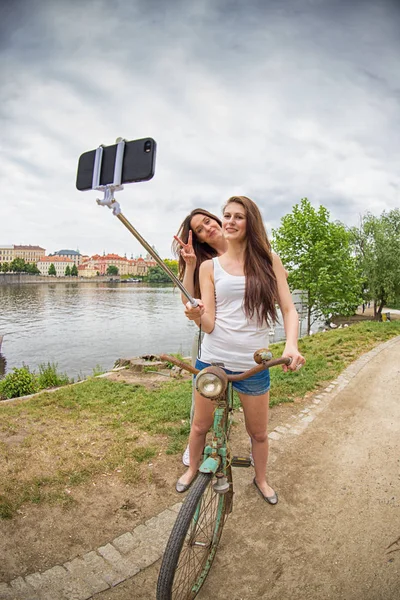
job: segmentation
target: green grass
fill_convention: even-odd
[[[148,391],[142,386],[111,382],[106,379],[90,379],[83,383],[63,388],[51,393],[45,392],[24,402],[0,404],[0,452],[5,459],[0,463],[0,518],[10,518],[23,503],[57,503],[68,506],[73,500],[67,490],[75,486],[87,483],[100,475],[115,475],[127,483],[137,483],[143,476],[140,466],[152,459],[159,453],[159,446],[164,447],[169,454],[178,452],[187,438],[189,430],[189,414],[191,399],[191,381],[168,381],[158,390]],[[145,445],[139,440],[145,431],[150,439]],[[14,435],[20,437],[18,443],[13,442]]]
[[[394,321],[390,323],[382,323],[371,321],[366,321],[355,324],[350,327],[338,329],[303,338],[299,342],[299,349],[306,358],[306,365],[302,370],[285,375],[280,369],[271,369],[271,405],[292,401],[296,398],[302,398],[308,392],[317,391],[334,379],[351,363],[357,358],[378,344],[400,334],[400,321]],[[273,345],[274,355],[283,350],[283,343]]]
[[[152,447],[137,447],[139,448],[135,448],[132,452],[132,456],[136,461],[140,463],[146,461],[147,461],[152,458],[157,454],[157,452],[156,448]]]
[[[52,393],[44,392],[26,401],[0,404],[0,452],[3,458],[0,462],[0,518],[11,518],[23,503],[58,503],[67,507],[74,501],[71,491],[75,486],[88,484],[100,475],[112,475],[131,485],[143,480],[145,463],[157,461],[159,454],[175,454],[183,450],[189,431],[189,413],[191,401],[191,380],[170,379],[156,389],[148,390],[141,386],[92,378],[78,385],[63,387]],[[299,346],[307,361],[306,366],[300,371],[286,374],[279,368],[271,369],[271,405],[302,399],[307,393],[317,391],[323,387],[359,356],[380,343],[400,333],[400,321],[381,323],[367,321],[349,327],[315,335],[301,340]],[[283,347],[282,343],[271,346],[274,356],[279,356]]]

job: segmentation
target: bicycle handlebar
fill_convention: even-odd
[[[238,381],[246,379],[262,371],[274,366],[283,364],[290,365],[292,359],[289,357],[283,357],[275,359],[264,361],[261,364],[257,365],[242,373],[232,374],[227,374],[228,381]],[[200,371],[196,368],[167,354],[161,354],[160,356],[161,360],[171,362],[177,366],[195,375],[197,375]]]
[[[287,365],[291,365],[292,359],[288,357],[287,358],[281,357],[282,358],[273,359],[268,361],[264,361],[260,364],[242,373],[227,375],[228,381],[240,381],[248,378],[262,371],[274,366],[286,364]]]

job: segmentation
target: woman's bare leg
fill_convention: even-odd
[[[178,479],[180,483],[187,485],[192,481],[198,470],[199,464],[204,447],[206,435],[212,424],[215,408],[215,404],[210,400],[203,397],[195,390],[195,410],[189,438],[190,465],[186,472]]]
[[[258,486],[264,495],[269,497],[273,496],[274,491],[267,482],[266,476],[268,457],[268,420],[269,398],[269,392],[259,396],[244,395],[240,393],[239,396],[243,407],[247,431],[251,439],[255,473],[255,478]]]

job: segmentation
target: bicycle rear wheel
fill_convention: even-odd
[[[226,494],[215,493],[212,486],[214,475],[210,474],[199,473],[191,487],[178,515],[165,550],[160,570],[157,586],[157,600],[191,600],[196,596],[208,573],[215,555],[225,521],[227,516],[231,510],[233,493],[231,468],[228,468],[226,473],[230,488]]]

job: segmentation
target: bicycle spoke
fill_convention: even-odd
[[[219,506],[225,500],[219,494],[215,493],[210,483],[201,499],[184,541],[178,564],[175,573],[173,588],[173,594],[174,600],[184,600],[191,597],[191,593],[188,590],[188,582],[195,583],[200,576],[203,570],[212,549],[213,541]]]
[[[197,594],[210,568],[215,555],[227,514],[231,506],[232,486],[226,495],[217,494],[213,488],[214,476],[200,472],[187,496],[179,513],[166,548],[160,570],[157,589],[157,600],[192,600]],[[226,472],[227,480],[232,484],[232,476],[229,466]]]

